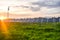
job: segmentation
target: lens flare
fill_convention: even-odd
[[[6,19],[7,21],[7,18],[2,16],[1,18],[0,16],[0,21],[1,25],[0,29],[1,31],[5,36],[6,37],[10,36],[9,35],[8,24],[8,22],[3,21]]]

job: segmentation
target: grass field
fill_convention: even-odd
[[[60,23],[24,23],[14,22],[10,22],[8,26],[7,27],[9,32],[9,36],[7,37],[3,35],[5,34],[1,32],[1,29],[0,32],[0,40],[60,40]]]

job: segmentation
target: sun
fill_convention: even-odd
[[[6,17],[2,16],[1,15],[0,20],[4,20],[8,18]]]

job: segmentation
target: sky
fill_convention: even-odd
[[[59,17],[60,15],[60,0],[0,0],[0,16],[7,16],[8,10],[8,6],[9,8],[9,14],[10,16],[8,17],[13,18],[29,18],[42,17]]]

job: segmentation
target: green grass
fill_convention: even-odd
[[[60,23],[23,23],[15,22],[11,22],[10,24],[9,22],[8,29],[10,33],[10,34],[9,38],[6,39],[4,35],[0,32],[0,40],[60,40]]]

